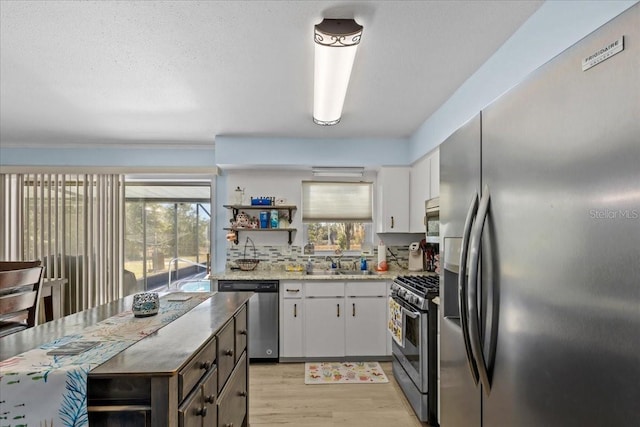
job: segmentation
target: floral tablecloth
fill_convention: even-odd
[[[26,352],[0,362],[0,427],[38,426],[42,427],[63,426],[88,426],[87,401],[87,376],[89,371],[145,337],[178,318],[209,298],[212,293],[197,293],[185,293],[191,297],[183,301],[173,301],[172,293],[161,297],[159,314],[149,317],[136,318],[129,310],[86,328],[79,334],[65,336]],[[80,341],[99,341],[99,344],[77,355],[47,355],[47,352],[68,343]]]

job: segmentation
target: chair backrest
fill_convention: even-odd
[[[0,323],[5,324],[18,322],[23,323],[27,327],[36,326],[42,277],[44,268],[40,266],[23,269],[6,271],[0,271]]]
[[[0,272],[5,271],[25,269],[42,265],[40,260],[36,260],[34,261],[0,261]]]

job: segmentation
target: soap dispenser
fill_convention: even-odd
[[[360,270],[362,271],[366,271],[367,269],[367,261],[365,256],[363,255],[362,254],[360,261]]]

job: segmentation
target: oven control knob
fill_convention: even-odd
[[[407,300],[408,302],[413,304],[414,302],[415,304],[416,297],[413,295],[409,294],[408,296],[407,294]]]
[[[400,297],[404,297],[405,293],[406,295],[406,290],[401,288],[397,290],[397,292]]]

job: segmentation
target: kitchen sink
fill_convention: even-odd
[[[308,275],[337,275],[341,274],[340,270],[334,269],[314,269],[305,273]]]
[[[367,270],[363,271],[359,270],[353,270],[331,269],[314,269],[305,273],[308,275],[370,275],[374,272]]]

